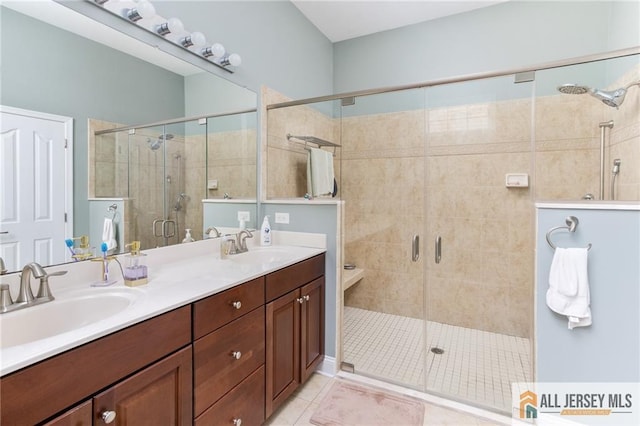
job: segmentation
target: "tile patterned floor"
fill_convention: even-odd
[[[439,348],[445,351],[439,355],[428,350],[426,357],[423,345],[425,330],[424,322],[420,320],[349,307],[344,308],[344,360],[354,365],[355,373],[373,377],[419,390],[423,390],[426,376],[427,390],[507,412],[511,411],[511,382],[523,382],[531,380],[530,344],[528,339],[454,326],[428,321],[426,326],[427,348]]]
[[[320,403],[331,387],[334,380],[343,380],[318,374],[314,374],[305,385],[300,388],[280,409],[275,412],[266,424],[270,426],[306,426],[311,425],[310,420]],[[425,402],[425,415],[424,426],[492,426],[511,423],[497,422],[453,409]],[[367,426],[365,425],[348,425],[352,426]]]

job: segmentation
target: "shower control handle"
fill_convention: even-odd
[[[412,243],[412,260],[413,262],[417,262],[419,258],[420,254],[419,249],[419,234],[418,236],[417,234],[413,236]]]
[[[441,236],[437,236],[435,242],[435,264],[439,264],[441,260],[441,255],[442,241]]]

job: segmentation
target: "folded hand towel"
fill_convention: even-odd
[[[588,248],[556,248],[550,269],[549,280],[549,288],[546,295],[547,306],[556,313],[568,316],[568,329],[583,326],[589,326],[592,322],[591,318],[589,285],[587,269]]]
[[[309,152],[307,164],[307,191],[312,197],[330,195],[334,192],[334,177],[333,157],[332,153],[318,148],[307,148]]]
[[[111,251],[117,248],[116,231],[115,225],[112,219],[106,217],[104,220],[103,228],[102,241],[107,244],[107,250]]]

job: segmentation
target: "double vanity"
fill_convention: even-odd
[[[149,251],[149,285],[133,288],[125,287],[120,279],[113,287],[89,287],[100,267],[91,261],[47,269],[68,268],[70,273],[50,282],[55,301],[0,315],[0,366],[0,424],[96,425],[109,423],[198,425],[227,424],[235,426],[261,424],[310,376],[322,360],[324,352],[324,325],[325,249],[295,246],[250,247],[248,252],[219,259],[217,240],[207,240]],[[120,275],[112,263],[111,268],[114,279]]]

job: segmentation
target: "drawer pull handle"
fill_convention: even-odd
[[[107,410],[101,413],[101,418],[105,424],[109,424],[113,422],[115,420],[116,416],[116,411]]]
[[[233,422],[234,426],[241,426],[242,424],[242,420],[240,418],[237,418],[233,419]]]
[[[242,306],[241,301],[235,301],[231,303],[232,307],[238,310],[241,309]]]
[[[242,355],[240,351],[233,351],[231,354],[231,355],[234,359],[238,360],[240,359]]]

